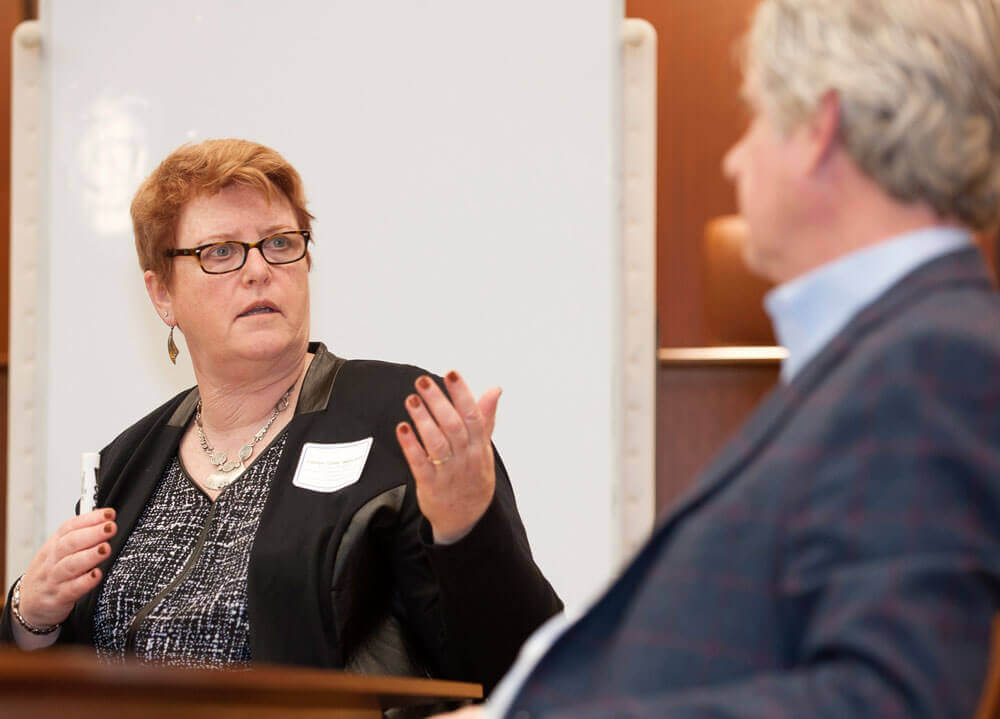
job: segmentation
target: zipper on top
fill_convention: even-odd
[[[159,592],[135,614],[129,624],[126,637],[125,653],[135,652],[135,643],[138,631],[142,623],[156,607],[188,577],[193,569],[205,545],[210,527],[216,513],[218,502],[213,501],[198,538],[188,559],[179,573],[170,583]]]

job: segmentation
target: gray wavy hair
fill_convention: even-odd
[[[956,219],[977,230],[992,227],[1000,220],[1000,0],[762,0],[744,44],[745,73],[758,106],[786,133],[808,117],[828,91],[835,91],[840,99],[842,138],[855,163],[900,202],[926,202],[942,217]]]

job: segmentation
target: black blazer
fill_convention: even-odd
[[[416,502],[413,480],[395,437],[395,424],[406,418],[403,403],[423,369],[374,361],[344,361],[316,342],[309,347],[315,355],[305,377],[284,450],[259,522],[248,569],[248,610],[252,656],[255,661],[351,669],[368,673],[421,674],[479,682],[488,690],[510,666],[522,641],[543,621],[561,609],[561,603],[534,562],[504,466],[496,456],[496,490],[491,506],[469,535],[452,546],[435,546]],[[197,387],[181,393],[125,431],[102,451],[97,506],[115,508],[119,527],[103,569],[110,569],[173,456],[198,401]],[[359,481],[334,493],[319,493],[293,486],[292,480],[304,442],[339,443],[372,437],[374,441]],[[60,642],[92,644],[92,619],[100,586],[77,602],[61,633]],[[0,620],[0,639],[11,639],[9,608]]]

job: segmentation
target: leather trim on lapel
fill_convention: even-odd
[[[379,615],[391,611],[393,589],[389,583],[377,549],[379,539],[370,535],[374,523],[379,522],[386,526],[397,522],[405,498],[406,484],[385,490],[367,501],[353,513],[345,530],[341,535],[333,561],[328,590],[333,628],[337,638],[337,649],[342,663],[346,664],[356,652],[366,653],[363,647],[369,639],[375,639],[379,634],[371,635],[383,619]],[[414,660],[401,662],[386,655],[388,665],[415,665]],[[384,511],[393,516],[375,519]],[[377,640],[368,650],[375,650]]]
[[[186,427],[194,413],[200,397],[199,389],[195,385],[183,399],[169,419],[166,426],[173,427]]]
[[[314,342],[309,345],[308,351],[315,354],[304,377],[297,404],[295,414],[324,411],[327,407],[337,375],[347,361],[328,351],[322,342]],[[171,427],[186,427],[193,415],[200,397],[198,388],[194,386],[176,409],[167,424]]]
[[[665,515],[654,535],[658,535],[708,498],[731,478],[765,446],[770,436],[776,433],[810,393],[858,342],[859,338],[904,309],[917,297],[924,298],[931,292],[958,285],[981,285],[984,290],[994,292],[993,285],[977,248],[967,248],[945,255],[916,268],[852,318],[848,323],[795,377],[789,385],[779,385],[763,402],[732,441],[728,443],[716,461],[711,464],[688,493],[682,496],[671,511]]]
[[[323,343],[311,343],[309,349],[314,355],[303,381],[295,412],[297,414],[324,411],[327,407],[335,381],[340,369],[347,361],[328,351]]]
[[[406,485],[401,485],[378,494],[368,501],[355,512],[342,536],[336,553],[331,583],[331,589],[336,590],[342,588],[347,579],[347,566],[346,559],[353,549],[355,544],[363,538],[363,533],[370,523],[373,515],[382,508],[388,508],[398,515],[400,511],[405,497]]]

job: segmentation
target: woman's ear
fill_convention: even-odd
[[[167,285],[156,273],[151,270],[144,271],[144,279],[148,295],[158,314],[167,326],[171,327],[177,325],[176,319],[173,315],[172,300]]]

